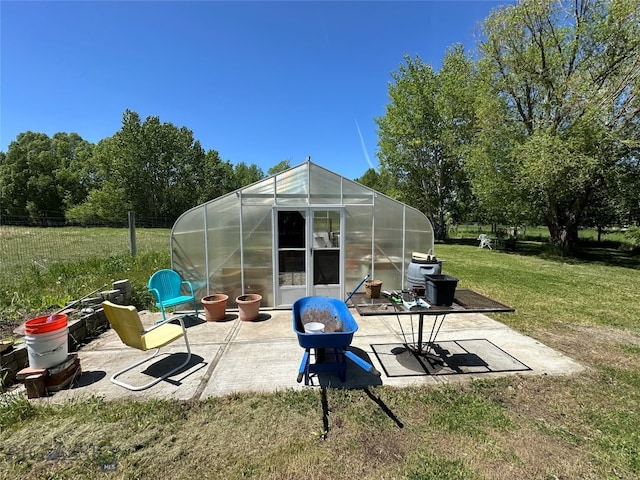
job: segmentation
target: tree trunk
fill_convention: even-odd
[[[557,222],[550,222],[548,225],[550,236],[550,240],[552,245],[561,249],[566,252],[571,251],[577,243],[578,237],[578,224],[566,224],[562,225]]]

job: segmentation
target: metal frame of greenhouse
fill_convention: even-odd
[[[356,182],[344,178],[307,160],[302,164],[197,206],[185,212],[176,220],[171,233],[171,267],[193,284],[198,298],[216,293],[227,294],[232,305],[238,294],[260,293],[263,307],[288,308],[298,298],[315,295],[343,298],[369,273],[371,279],[381,280],[387,288],[398,289],[405,285],[406,271],[413,252],[434,253],[434,239],[432,225],[425,215],[413,208]]]

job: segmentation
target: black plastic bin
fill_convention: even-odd
[[[458,279],[449,275],[439,274],[435,274],[431,275],[425,275],[425,295],[428,303],[440,306],[451,306],[453,302]]]

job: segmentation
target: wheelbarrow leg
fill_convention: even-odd
[[[379,377],[381,376],[380,372],[371,365],[349,350],[345,350],[344,354],[352,361],[361,368],[367,372]]]
[[[346,382],[346,369],[347,369],[345,353],[345,349],[341,348],[335,348],[335,360],[338,365],[338,375],[341,382]]]
[[[309,356],[310,354],[309,349],[305,349],[302,360],[300,365],[297,380],[298,384],[302,381],[303,375],[305,378],[305,385],[309,385]]]

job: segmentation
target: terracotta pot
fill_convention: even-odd
[[[207,321],[219,321],[224,319],[226,315],[226,308],[227,304],[228,296],[224,294],[213,294],[202,298],[202,303],[205,310],[206,318]]]
[[[381,291],[382,281],[376,280],[373,280],[365,282],[365,292],[366,298],[379,298]]]
[[[258,294],[244,294],[246,295],[241,295],[236,298],[236,302],[238,306],[239,312],[239,316],[240,320],[245,321],[252,321],[258,319],[259,313],[260,303],[262,299],[262,296]]]

